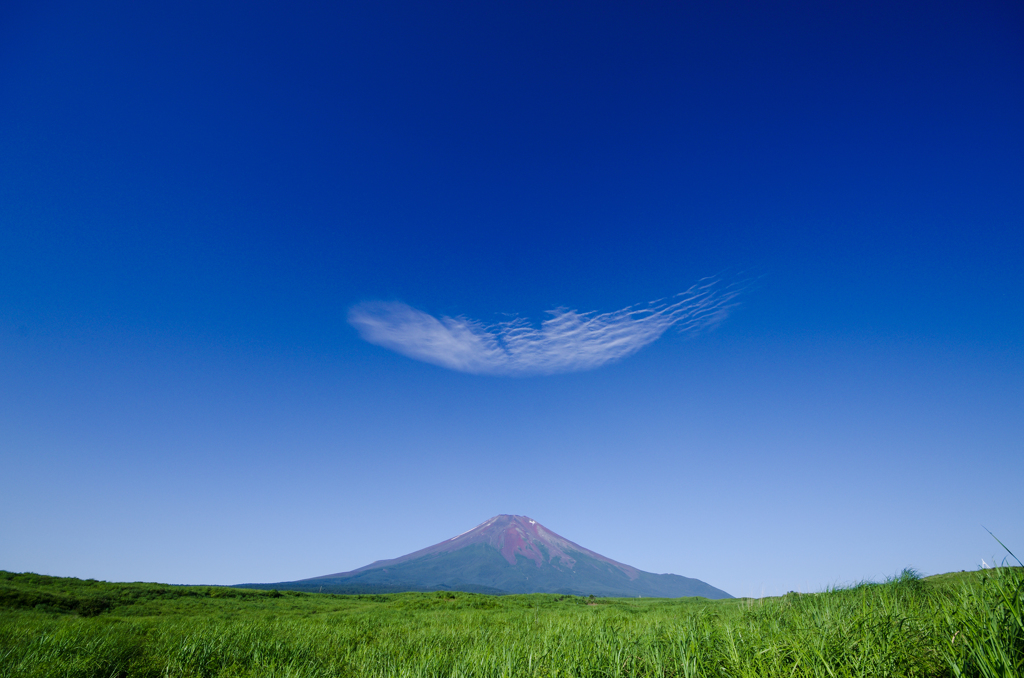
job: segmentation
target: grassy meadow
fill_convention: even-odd
[[[886,582],[766,599],[597,599],[546,594],[495,596],[449,592],[351,596],[149,584],[122,584],[0,572],[0,678],[45,677],[89,678],[180,676],[225,677],[258,676],[496,676],[737,676],[922,676],[1024,676],[1024,570],[1017,567],[923,578],[908,570]]]

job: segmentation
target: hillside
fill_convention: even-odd
[[[139,583],[115,583],[0,572],[0,677],[155,678],[162,676],[269,676],[460,675],[481,677],[550,675],[663,677],[668,676],[767,676],[881,675],[947,678],[951,675],[981,676],[980,661],[996,662],[994,675],[1020,675],[1024,664],[1024,636],[1016,620],[1021,619],[1024,581],[1021,570],[1005,568],[922,579],[908,571],[884,583],[758,600],[586,598],[548,594],[490,596],[449,591],[353,596]]]

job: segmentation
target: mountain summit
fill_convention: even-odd
[[[293,582],[240,585],[247,587],[343,593],[450,590],[498,594],[539,592],[617,597],[671,597],[700,596],[714,599],[732,596],[699,580],[672,574],[652,574],[616,561],[589,550],[555,533],[529,517],[514,515],[498,515],[451,539],[397,558],[378,561],[357,569]]]

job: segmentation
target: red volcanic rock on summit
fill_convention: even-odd
[[[353,571],[328,575],[315,579],[349,577],[371,569],[389,567],[430,555],[457,551],[471,545],[485,544],[496,549],[510,565],[515,566],[517,554],[534,561],[539,568],[545,564],[545,556],[540,547],[547,551],[547,563],[557,562],[563,568],[571,570],[578,560],[569,553],[582,553],[622,571],[630,581],[639,577],[639,570],[591,551],[555,533],[529,517],[503,514],[494,517],[463,533],[445,541],[395,559],[378,561]]]
[[[454,590],[495,594],[543,592],[578,595],[667,597],[700,596],[711,598],[727,598],[728,594],[699,580],[672,574],[653,574],[613,560],[574,543],[526,516],[498,515],[465,532],[440,543],[397,558],[377,561],[359,569],[299,581],[244,586],[342,593]]]

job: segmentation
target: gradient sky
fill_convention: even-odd
[[[437,543],[500,513],[524,514],[592,550],[645,570],[694,576],[736,595],[776,594],[892,575],[908,565],[927,573],[974,568],[1002,552],[985,527],[1019,554],[1024,548],[1024,9],[1019,2],[710,3],[67,3],[42,0],[0,6],[0,516],[0,569],[103,579],[219,584],[288,580],[347,570]],[[691,294],[710,284],[706,305]]]

